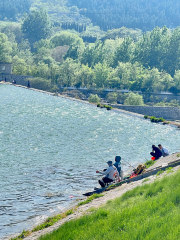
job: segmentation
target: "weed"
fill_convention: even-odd
[[[168,173],[172,173],[174,171],[172,169],[174,168],[170,167],[166,169],[167,174]]]
[[[143,180],[142,183],[149,181],[150,179],[147,178]]]
[[[180,157],[180,153],[179,154],[178,152],[177,157]]]
[[[73,214],[74,210],[73,212],[73,209],[68,210],[66,213],[65,212],[66,216]]]
[[[89,197],[84,201],[79,203],[78,206],[80,206],[86,204],[90,202],[94,199],[104,196],[103,194],[93,194],[93,195]]]
[[[32,230],[32,232],[38,231],[46,228],[53,225],[55,223],[61,219],[62,219],[62,215],[61,214],[51,217],[48,218],[48,220],[47,218],[45,222],[39,225]]]
[[[148,168],[153,165],[154,165],[155,162],[151,160],[147,161],[145,163],[146,168]]]
[[[28,236],[30,235],[30,231],[23,230],[23,232],[18,236],[14,238],[11,238],[11,240],[18,240],[23,239]]]
[[[156,175],[158,176],[164,172],[165,171],[162,170],[158,171]]]
[[[144,115],[144,118],[147,119],[148,119],[148,115]]]

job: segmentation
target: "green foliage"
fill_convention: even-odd
[[[112,107],[108,105],[104,105],[102,106],[108,110],[111,110],[112,108]]]
[[[113,93],[108,93],[106,96],[107,101],[110,103],[117,103],[117,93],[115,92],[111,92]]]
[[[76,240],[84,239],[82,240],[103,239],[115,239],[117,238],[122,240],[133,239],[137,239],[142,240],[147,239],[160,240],[158,239],[175,240],[179,239],[179,217],[180,211],[179,207],[180,199],[180,176],[178,172],[176,175],[168,176],[160,180],[156,180],[153,184],[145,184],[132,190],[127,192],[121,197],[109,202],[103,207],[92,211],[91,214],[85,215],[78,219],[65,223],[58,229],[52,233],[41,237],[41,240],[53,239]]]
[[[19,240],[23,239],[28,236],[30,235],[30,231],[23,230],[23,232],[18,236],[14,238],[11,238],[11,240]]]
[[[113,63],[112,65],[113,67],[117,67],[119,61],[120,62],[130,62],[132,57],[133,50],[132,43],[133,45],[133,41],[132,39],[128,37],[129,38],[125,38],[121,45],[117,49],[114,55]]]
[[[73,209],[68,210],[66,213],[65,212],[66,216],[73,214],[74,210],[73,212]]]
[[[151,122],[156,122],[154,123],[163,122],[166,121],[162,118],[156,118],[155,116],[151,116],[150,119]]]
[[[180,104],[179,100],[174,99],[174,100],[169,101],[171,102],[167,102],[165,101],[156,103],[154,106],[162,106],[175,107],[179,107],[180,105]]]
[[[146,161],[145,164],[146,168],[148,168],[154,165],[155,161],[149,160],[150,161]]]
[[[50,28],[51,26],[50,21],[48,15],[46,11],[42,9],[38,10],[34,10],[30,13],[25,15],[23,20],[22,27],[22,31],[26,36],[31,44],[42,39],[43,39],[47,38],[50,34]]]
[[[180,154],[177,154],[177,157],[180,157]]]
[[[147,119],[148,119],[149,116],[148,115],[144,115],[144,118]]]
[[[97,94],[93,95],[94,94],[91,94],[88,99],[89,102],[92,103],[99,103],[100,101],[100,99]]]
[[[150,179],[147,178],[142,181],[144,183],[150,180]]]
[[[32,232],[38,231],[46,228],[53,225],[58,221],[61,219],[62,219],[62,215],[61,214],[51,217],[49,217],[45,222],[39,225],[32,230]]]
[[[105,35],[102,40],[111,39],[121,38],[125,38],[129,37],[133,39],[134,41],[138,41],[141,35],[142,35],[142,31],[139,29],[135,29],[135,30],[130,28],[122,27],[121,28],[109,30],[105,33]]]
[[[151,30],[156,26],[160,27],[166,24],[170,27],[174,26],[178,26],[180,16],[178,11],[176,10],[180,8],[180,3],[176,0],[166,1],[168,0],[161,1],[157,1],[151,0],[147,2],[144,2],[140,0],[132,1],[133,0],[122,1],[100,0],[98,2],[95,0],[89,0],[88,2],[85,0],[77,1],[79,0],[69,0],[72,6],[77,5],[79,9],[86,9],[81,13],[83,14],[91,19],[94,25],[99,25],[105,31],[111,29],[115,29],[124,26],[128,28],[141,29],[145,32]]]
[[[74,46],[78,46],[82,48],[84,48],[84,44],[82,38],[80,38],[77,34],[68,32],[67,31],[63,31],[59,33],[58,33],[50,39],[50,43],[52,48],[54,48],[58,46],[71,45],[74,47]]]
[[[0,62],[10,62],[11,60],[12,46],[11,44],[8,40],[8,38],[5,34],[1,33],[0,34]]]
[[[88,203],[97,198],[104,196],[103,194],[94,194],[89,197],[84,201],[79,203],[78,206],[80,206]]]
[[[129,94],[124,103],[126,105],[137,105],[141,106],[144,105],[143,97],[137,93],[136,94],[132,92],[130,93]]]
[[[43,90],[45,91],[50,90],[51,86],[51,84],[49,80],[46,80],[42,78],[38,77],[37,78],[33,78],[29,79],[31,86],[32,87],[38,89]]]
[[[170,167],[166,169],[167,174],[168,173],[172,173],[173,171],[173,167]]]
[[[22,15],[25,12],[29,12],[30,6],[31,8],[32,0],[11,0],[5,1],[7,0],[1,0],[0,3],[0,10],[1,8],[0,16],[0,20],[9,19],[15,21],[18,19],[16,18],[20,16],[18,15]]]
[[[158,176],[164,172],[165,171],[162,170],[158,171],[156,175]]]

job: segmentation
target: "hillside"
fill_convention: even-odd
[[[125,0],[127,1],[119,0],[80,0],[82,1],[74,0],[68,0],[72,5],[76,5],[80,10],[81,8],[81,13],[92,20],[93,24],[100,26],[104,31],[114,28],[119,28],[123,26],[130,28],[138,28],[144,31],[151,30],[157,26],[161,27],[165,25],[170,28],[174,28],[178,26],[180,21],[180,12],[179,14],[180,6],[180,2],[177,0],[158,0],[160,1],[152,0],[148,1],[138,0]]]
[[[135,1],[131,0],[121,1],[123,0],[80,0],[82,1],[74,0],[16,0],[7,0],[9,1],[2,0],[0,3],[0,20],[8,19],[9,20],[18,21],[25,11],[27,13],[33,9],[44,8],[47,10],[51,20],[56,23],[70,23],[75,22],[79,24],[84,24],[88,25],[92,24],[98,26],[102,29],[100,30],[106,31],[111,29],[124,27],[136,29],[135,28],[141,29],[143,32],[151,30],[157,26],[161,27],[165,25],[169,28],[175,28],[179,25],[180,19],[180,2],[177,0],[161,0],[157,1],[153,0],[148,1],[138,0]]]

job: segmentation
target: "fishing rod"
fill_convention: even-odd
[[[123,159],[122,160],[124,161],[131,167],[134,169],[137,169],[133,166],[127,161]]]
[[[151,145],[153,145],[152,142],[148,139],[149,138],[143,137],[151,143]]]
[[[80,141],[77,141],[73,138],[69,136],[63,132],[59,130],[57,130],[67,137],[75,142],[76,142],[77,145],[77,143],[86,149],[90,152],[95,155],[102,160],[104,161],[102,162],[106,162],[103,158],[99,156],[88,148],[82,144],[81,145]]]

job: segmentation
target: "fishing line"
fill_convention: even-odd
[[[59,130],[57,130],[67,137],[75,142],[76,142],[77,145],[77,143],[86,149],[90,152],[95,155],[102,160],[104,161],[102,162],[106,162],[103,158],[99,156],[88,148],[82,144],[81,145],[80,141],[77,141],[73,138],[69,136],[63,132]]]
[[[149,141],[152,146],[153,144],[152,143],[148,138],[144,137],[145,139]]]

